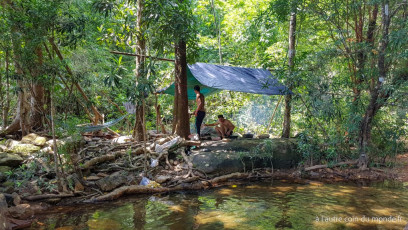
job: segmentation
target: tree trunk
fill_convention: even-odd
[[[138,0],[137,22],[137,26],[139,33],[137,37],[137,51],[136,53],[141,55],[136,57],[136,83],[144,77],[145,62],[146,42],[144,38],[144,34],[142,26],[143,8],[144,5],[143,0]],[[142,104],[142,100],[138,100],[136,103],[136,115],[134,131],[134,136],[137,141],[141,141],[144,140],[145,133],[145,129],[143,120],[145,117],[145,113],[144,108]],[[144,92],[141,91],[140,98],[145,97]]]
[[[7,49],[6,52],[5,60],[6,66],[6,86],[5,90],[6,98],[4,107],[2,107],[3,111],[2,115],[3,119],[3,129],[5,129],[7,127],[8,123],[8,115],[10,104],[9,84],[9,63],[8,59],[9,55],[9,51]]]
[[[189,116],[188,109],[187,81],[187,70],[186,49],[186,45],[185,41],[178,41],[175,46],[175,54],[176,58],[175,65],[175,71],[176,79],[175,83],[177,91],[175,92],[177,100],[177,110],[176,134],[177,134],[186,139],[190,134]]]
[[[4,93],[5,89],[2,87],[6,85],[3,82],[3,76],[0,72],[0,108],[3,112],[5,102],[4,99]],[[5,121],[4,117],[2,117],[2,127],[4,127],[4,123]],[[6,60],[4,63],[5,63],[5,68],[8,68],[6,67],[7,65]]]
[[[38,58],[38,62],[35,68],[32,72],[33,73],[34,83],[32,84],[31,97],[31,108],[30,115],[31,113],[30,121],[30,125],[32,129],[37,130],[43,128],[44,112],[44,97],[45,91],[43,86],[38,80],[38,76],[39,78],[41,74],[41,70],[43,63],[43,56],[42,51],[40,47],[36,48],[36,54]]]
[[[284,118],[282,136],[280,137],[284,138],[288,138],[290,137],[291,119],[291,107],[292,95],[288,94],[290,95],[285,95],[285,103]]]
[[[19,122],[21,130],[23,136],[27,135],[31,130],[30,125],[30,105],[28,101],[29,94],[26,91],[26,87],[24,83],[20,81],[19,83],[20,89],[18,96]]]
[[[294,10],[291,14],[290,18],[289,33],[289,44],[288,59],[289,75],[291,75],[294,65],[295,52],[296,34],[296,13]],[[288,94],[286,95],[285,96],[285,102],[284,121],[283,125],[282,138],[289,138],[290,136],[291,122],[291,107],[292,95]],[[290,81],[288,85],[290,90],[291,88],[292,83]]]
[[[378,61],[378,66],[379,78],[377,79],[375,87],[370,91],[370,101],[360,125],[359,140],[359,149],[360,155],[358,164],[359,168],[363,170],[367,168],[369,161],[369,157],[367,151],[368,146],[370,145],[371,139],[371,134],[372,122],[376,114],[381,107],[384,103],[384,101],[380,102],[378,101],[383,81],[385,81],[387,74],[387,68],[385,62],[385,55],[388,44],[389,27],[390,23],[389,9],[389,5],[388,0],[385,0],[382,7],[382,37],[379,48]],[[389,96],[389,95],[384,98],[385,101]]]
[[[175,134],[177,129],[178,123],[178,92],[178,84],[175,83],[175,91],[173,107],[173,115],[172,130],[172,134]],[[177,78],[176,76],[175,79]]]

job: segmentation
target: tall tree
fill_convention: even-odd
[[[296,28],[297,6],[294,2],[291,8],[289,27],[289,38],[288,59],[289,79],[291,79],[291,75],[293,71],[294,65],[294,60],[296,51],[295,47],[296,43]],[[287,94],[286,96],[285,94],[285,105],[284,118],[282,136],[284,138],[289,138],[290,136],[291,124],[291,108],[292,96],[291,94]],[[294,83],[288,81],[289,90],[293,88],[290,86]]]
[[[182,137],[187,138],[190,133],[189,117],[188,108],[187,82],[187,64],[186,47],[186,43],[183,39],[175,42],[175,54],[176,58],[175,65],[175,84],[177,85],[176,90],[176,94],[175,98],[177,98],[176,103],[177,103],[176,112],[177,114],[176,133]]]
[[[137,0],[137,22],[136,24],[137,28],[137,32],[136,39],[137,37],[136,45],[137,43],[136,53],[144,56],[136,56],[136,85],[141,81],[143,85],[143,80],[146,76],[145,66],[146,44],[145,34],[143,20],[144,0]],[[138,99],[136,103],[137,104],[136,109],[136,115],[134,131],[134,136],[136,140],[140,141],[144,140],[145,136],[145,131],[146,129],[144,120],[145,118],[145,109],[143,105],[143,102],[145,95],[144,93],[140,93]]]

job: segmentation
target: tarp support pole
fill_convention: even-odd
[[[281,95],[275,108],[271,118],[268,126],[266,130],[266,132],[268,132],[272,124],[273,120],[274,117],[278,107],[280,103],[283,96],[284,95]]]

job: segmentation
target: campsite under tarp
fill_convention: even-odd
[[[271,95],[284,95],[293,93],[288,88],[278,82],[276,78],[267,70],[263,69],[246,68],[225,66],[201,63],[197,63],[192,65],[188,65],[187,76],[188,99],[193,101],[196,97],[193,89],[195,85],[199,85],[201,89],[201,93],[206,96],[223,90],[235,91],[249,93]],[[174,83],[169,86],[156,92],[161,93],[175,95],[175,88]]]

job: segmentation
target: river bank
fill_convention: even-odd
[[[309,168],[299,167],[300,156],[296,150],[296,139],[243,139],[223,141],[204,141],[199,143],[183,140],[175,136],[157,136],[151,138],[147,144],[131,142],[124,137],[118,139],[108,140],[101,138],[87,138],[76,140],[67,140],[61,141],[60,149],[64,150],[70,157],[60,159],[70,166],[65,168],[68,192],[62,193],[57,191],[55,175],[52,171],[52,160],[49,146],[37,148],[36,152],[27,153],[26,164],[31,165],[14,170],[12,175],[6,175],[7,179],[2,185],[4,196],[1,208],[9,218],[3,221],[8,223],[16,229],[28,225],[31,217],[56,205],[71,205],[81,203],[91,203],[115,200],[125,195],[158,193],[163,194],[177,191],[198,190],[205,190],[229,185],[233,183],[253,182],[272,179],[277,180],[285,180],[303,184],[314,183],[310,181],[318,181],[327,183],[346,182],[353,182],[365,185],[370,183],[388,180],[405,182],[403,173],[404,169],[400,171],[374,168],[363,171],[358,170],[352,163],[344,164],[340,167],[325,167]],[[22,151],[18,143],[8,140],[8,148]],[[21,154],[10,152],[8,154]]]

